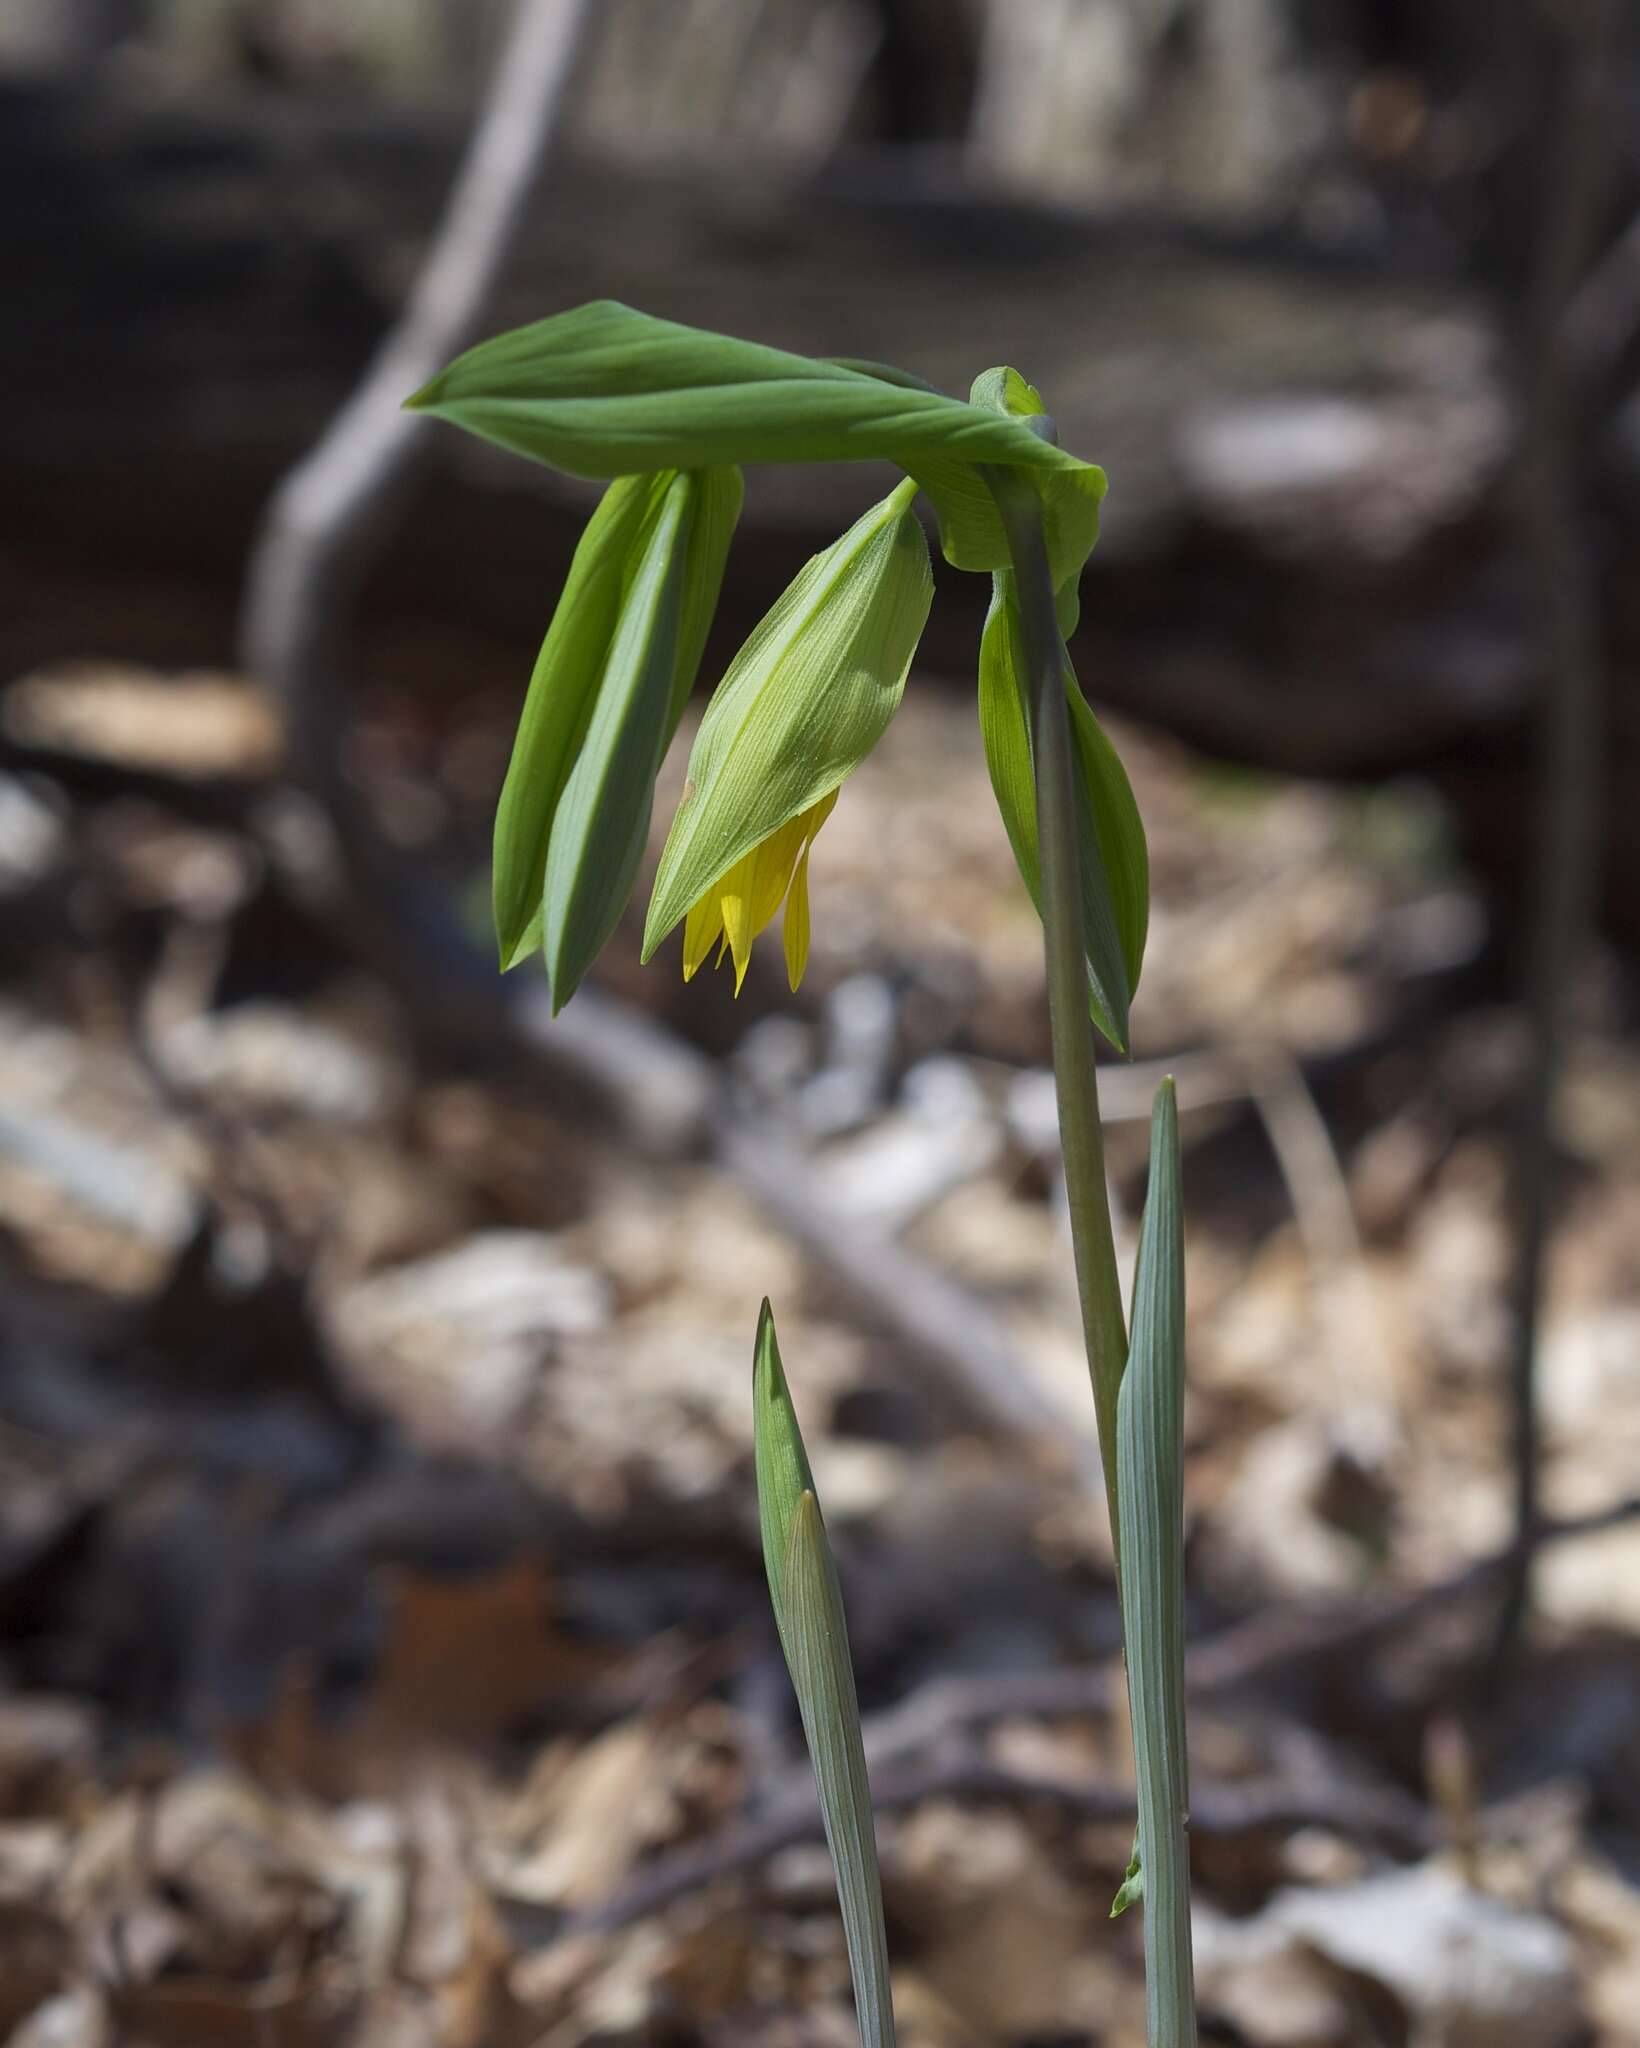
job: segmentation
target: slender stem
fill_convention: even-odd
[[[1191,1949],[1182,1624],[1182,1508],[1177,1406],[1182,1376],[1183,1254],[1178,1215],[1176,1126],[1170,1085],[1163,1091],[1159,1126],[1171,1144],[1154,1146],[1146,1231],[1152,1241],[1151,1274],[1169,1332],[1159,1333],[1157,1299],[1150,1300],[1152,1369],[1134,1390],[1151,1404],[1147,1427],[1129,1431],[1127,1495],[1118,1487],[1118,1408],[1128,1351],[1108,1205],[1088,984],[1066,662],[1037,491],[1008,470],[988,469],[985,476],[1003,520],[1017,591],[1035,780],[1041,896],[1056,1093],[1074,1253],[1118,1573],[1139,1782],[1146,1930],[1148,2048],[1194,2048],[1197,2041]],[[1136,1511],[1124,1555],[1121,1510]],[[1167,1354],[1159,1387],[1157,1346]]]
[[[1041,499],[1030,483],[1008,469],[987,468],[986,475],[1006,532],[1019,601],[1035,781],[1050,1028],[1060,1134],[1075,1265],[1113,1542],[1119,1558],[1120,1528],[1117,1470],[1117,1399],[1128,1348],[1108,1203],[1086,960],[1071,737],[1066,696],[1065,659],[1042,523]]]

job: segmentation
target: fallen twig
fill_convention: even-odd
[[[1277,1780],[1250,1780],[1245,1783],[1197,1786],[1192,1794],[1191,1829],[1200,1836],[1239,1836],[1319,1826],[1403,1853],[1423,1853],[1435,1845],[1436,1825],[1416,1800],[1392,1787],[1300,1786]],[[569,1923],[563,1933],[608,1933],[659,1912],[696,1890],[755,1868],[788,1847],[822,1837],[819,1808],[811,1786],[787,1796],[758,1816],[656,1859],[611,1899]],[[951,1758],[883,1774],[874,1784],[873,1805],[878,1812],[901,1811],[933,1799],[1048,1807],[1075,1821],[1129,1825],[1135,1813],[1132,1789],[1104,1779],[1045,1775],[1011,1768],[970,1748]]]
[[[354,942],[364,944],[395,979],[415,986],[419,1003],[454,1013],[464,1001],[493,1015],[501,1006],[441,891],[375,832],[345,768],[347,710],[341,635],[358,583],[387,525],[408,494],[431,423],[402,409],[405,400],[476,334],[527,213],[541,164],[558,131],[577,52],[592,12],[589,0],[523,0],[433,242],[404,310],[359,385],[313,449],[284,478],[267,509],[249,567],[241,630],[245,664],[280,699],[297,772],[335,834],[341,865],[327,880]]]
[[[957,1404],[969,1418],[1033,1445],[1046,1460],[1071,1464],[1086,1488],[1097,1497],[1104,1488],[1098,1448],[1091,1429],[1057,1405],[1022,1369],[990,1313],[968,1290],[887,1238],[839,1214],[821,1195],[801,1153],[771,1133],[730,1116],[718,1135],[717,1156],[759,1207],[810,1253],[847,1298],[895,1339],[900,1360],[935,1380],[940,1397]]]
[[[1119,1697],[1120,1673],[1107,1665],[977,1679],[943,1679],[864,1723],[875,1808],[894,1812],[936,1797],[1050,1805],[1081,1820],[1124,1822],[1133,1816],[1132,1790],[1107,1780],[1042,1776],[1003,1765],[983,1752],[974,1738],[986,1725],[1012,1718],[1070,1718],[1103,1711]],[[1357,1650],[1433,1611],[1484,1590],[1514,1559],[1513,1544],[1439,1581],[1352,1609],[1272,1613],[1228,1629],[1187,1654],[1187,1682],[1194,1697],[1231,1691],[1300,1658]],[[1438,1842],[1439,1823],[1419,1801],[1391,1786],[1315,1785],[1267,1779],[1195,1788],[1190,1825],[1198,1835],[1236,1835],[1320,1826],[1401,1853],[1425,1853]],[[656,1859],[615,1896],[572,1921],[560,1932],[608,1932],[653,1914],[705,1885],[746,1872],[794,1843],[820,1838],[820,1816],[806,1769],[790,1772],[762,1812]],[[1583,1538],[1640,1517],[1640,1495],[1588,1515],[1539,1525],[1531,1547]]]
[[[1375,1640],[1486,1589],[1513,1563],[1517,1546],[1511,1544],[1429,1585],[1397,1591],[1354,1606],[1331,1605],[1322,1610],[1284,1607],[1256,1615],[1190,1647],[1186,1657],[1186,1680],[1193,1697],[1221,1694],[1251,1683],[1290,1663],[1369,1647]],[[939,1681],[867,1720],[865,1737],[868,1760],[875,1766],[931,1749],[952,1732],[1012,1717],[1066,1718],[1103,1711],[1119,1697],[1120,1675],[1104,1665]],[[1541,1524],[1532,1539],[1532,1549],[1597,1535],[1640,1516],[1640,1494],[1586,1515]]]

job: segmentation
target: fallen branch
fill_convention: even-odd
[[[975,1738],[986,1725],[1013,1718],[1064,1719],[1105,1711],[1119,1698],[1120,1673],[1108,1665],[986,1678],[941,1680],[865,1722],[864,1737],[877,1811],[903,1810],[932,1798],[1047,1805],[1081,1821],[1126,1822],[1134,1815],[1131,1789],[1106,1780],[1044,1776],[1011,1768],[984,1754]],[[1514,1561],[1512,1544],[1429,1586],[1392,1595],[1358,1609],[1261,1615],[1194,1647],[1187,1657],[1187,1682],[1195,1698],[1230,1691],[1299,1659],[1356,1650],[1447,1605],[1486,1590]],[[1439,1842],[1439,1823],[1419,1801],[1391,1786],[1313,1785],[1269,1779],[1195,1788],[1190,1823],[1196,1835],[1232,1836],[1320,1827],[1403,1854],[1425,1854]],[[806,1768],[789,1772],[764,1811],[656,1859],[611,1899],[569,1922],[560,1933],[606,1933],[631,1924],[714,1882],[743,1874],[789,1846],[821,1837],[820,1815]],[[1539,1525],[1531,1546],[1576,1540],[1640,1518],[1640,1495],[1587,1515]]]
[[[1375,1642],[1449,1606],[1485,1592],[1514,1564],[1518,1547],[1513,1543],[1431,1584],[1390,1593],[1353,1607],[1334,1604],[1322,1610],[1280,1608],[1231,1626],[1186,1651],[1186,1681],[1193,1698],[1223,1694],[1262,1679],[1282,1667],[1308,1659],[1367,1650]],[[1106,1711],[1120,1696],[1121,1675],[1108,1666],[1088,1666],[978,1678],[937,1680],[905,1701],[870,1717],[864,1730],[867,1755],[874,1768],[932,1748],[953,1734],[1012,1717],[1069,1718]],[[1583,1516],[1541,1523],[1530,1542],[1533,1549],[1594,1536],[1640,1517],[1640,1494]]]
[[[1416,1800],[1392,1787],[1298,1786],[1279,1780],[1252,1780],[1245,1783],[1197,1786],[1192,1793],[1190,1826],[1197,1836],[1234,1837],[1320,1827],[1405,1854],[1424,1854],[1436,1844],[1436,1824]],[[785,1796],[767,1812],[654,1860],[614,1897],[567,1924],[563,1934],[609,1933],[662,1911],[679,1899],[718,1881],[742,1875],[785,1849],[823,1836],[819,1809],[810,1786],[801,1796]],[[953,1758],[884,1775],[874,1785],[873,1806],[880,1813],[902,1811],[934,1799],[1047,1808],[1077,1822],[1131,1825],[1135,1814],[1132,1789],[1107,1780],[1021,1772],[970,1749]]]
[[[967,1419],[1028,1444],[1049,1464],[1070,1465],[1087,1492],[1099,1499],[1104,1483],[1097,1442],[1085,1420],[1061,1407],[1022,1371],[1011,1347],[988,1310],[966,1289],[888,1238],[838,1213],[817,1188],[804,1156],[787,1142],[743,1119],[726,1118],[717,1141],[717,1157],[764,1213],[814,1257],[843,1296],[894,1339],[900,1360],[933,1384],[940,1397],[960,1407]]]
[[[327,882],[337,916],[399,984],[413,986],[421,1003],[450,1011],[467,1001],[494,1016],[500,1001],[479,984],[479,963],[440,888],[376,833],[345,767],[348,701],[340,641],[360,580],[394,514],[407,499],[432,423],[402,410],[404,401],[477,334],[531,204],[541,165],[558,132],[576,56],[592,12],[589,0],[523,0],[433,242],[404,309],[360,384],[312,450],[284,477],[269,506],[250,561],[241,625],[244,664],[279,699],[298,776],[320,804],[337,843]]]

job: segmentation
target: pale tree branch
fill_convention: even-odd
[[[348,706],[340,641],[355,591],[393,516],[407,500],[431,423],[401,410],[405,400],[478,334],[532,202],[542,165],[558,133],[581,42],[593,13],[591,0],[521,0],[486,102],[408,303],[357,388],[312,450],[284,477],[268,508],[250,561],[240,629],[244,663],[280,700],[298,778],[319,803],[338,840],[353,934],[403,979],[420,973],[424,1000],[452,1002],[454,988],[477,983],[478,956],[461,939],[448,906],[372,829],[345,765]]]

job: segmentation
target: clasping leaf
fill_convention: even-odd
[[[1135,1272],[1130,1349],[1118,1401],[1118,1460],[1122,1523],[1120,1574],[1137,1781],[1138,1849],[1118,1904],[1137,1893],[1143,1897],[1147,1954],[1148,2039],[1153,2048],[1193,2048],[1197,2037],[1192,1984],[1187,1755],[1184,1699],[1182,1406],[1184,1369],[1184,1263],[1177,1113],[1173,1083],[1168,1079],[1157,1093],[1151,1128],[1150,1179]]]
[[[1082,904],[1091,1014],[1102,1033],[1122,1053],[1129,1051],[1128,1012],[1139,981],[1148,923],[1148,858],[1142,823],[1125,770],[1084,696],[1066,655],[1065,680],[1077,776],[1076,799]],[[979,712],[984,749],[995,795],[1022,880],[1040,913],[1041,889],[1034,765],[1018,601],[1011,570],[994,574],[992,600],[983,631],[979,664]]]
[[[1128,1052],[1128,1011],[1139,980],[1148,923],[1148,857],[1141,819],[1123,766],[1084,697],[1067,654],[1062,657],[1077,773],[1076,800],[1082,900],[1091,1012],[1098,1027],[1119,1052]],[[993,597],[983,631],[979,665],[979,714],[986,757],[1003,822],[1023,881],[1040,913],[1041,885],[1030,703],[1017,593],[1012,570],[1004,567],[993,575]],[[981,374],[972,388],[971,402],[1022,419],[1044,417],[1042,396],[1015,370],[1001,366]],[[1077,620],[1077,571],[1059,582],[1057,604],[1061,634],[1070,634]]]

